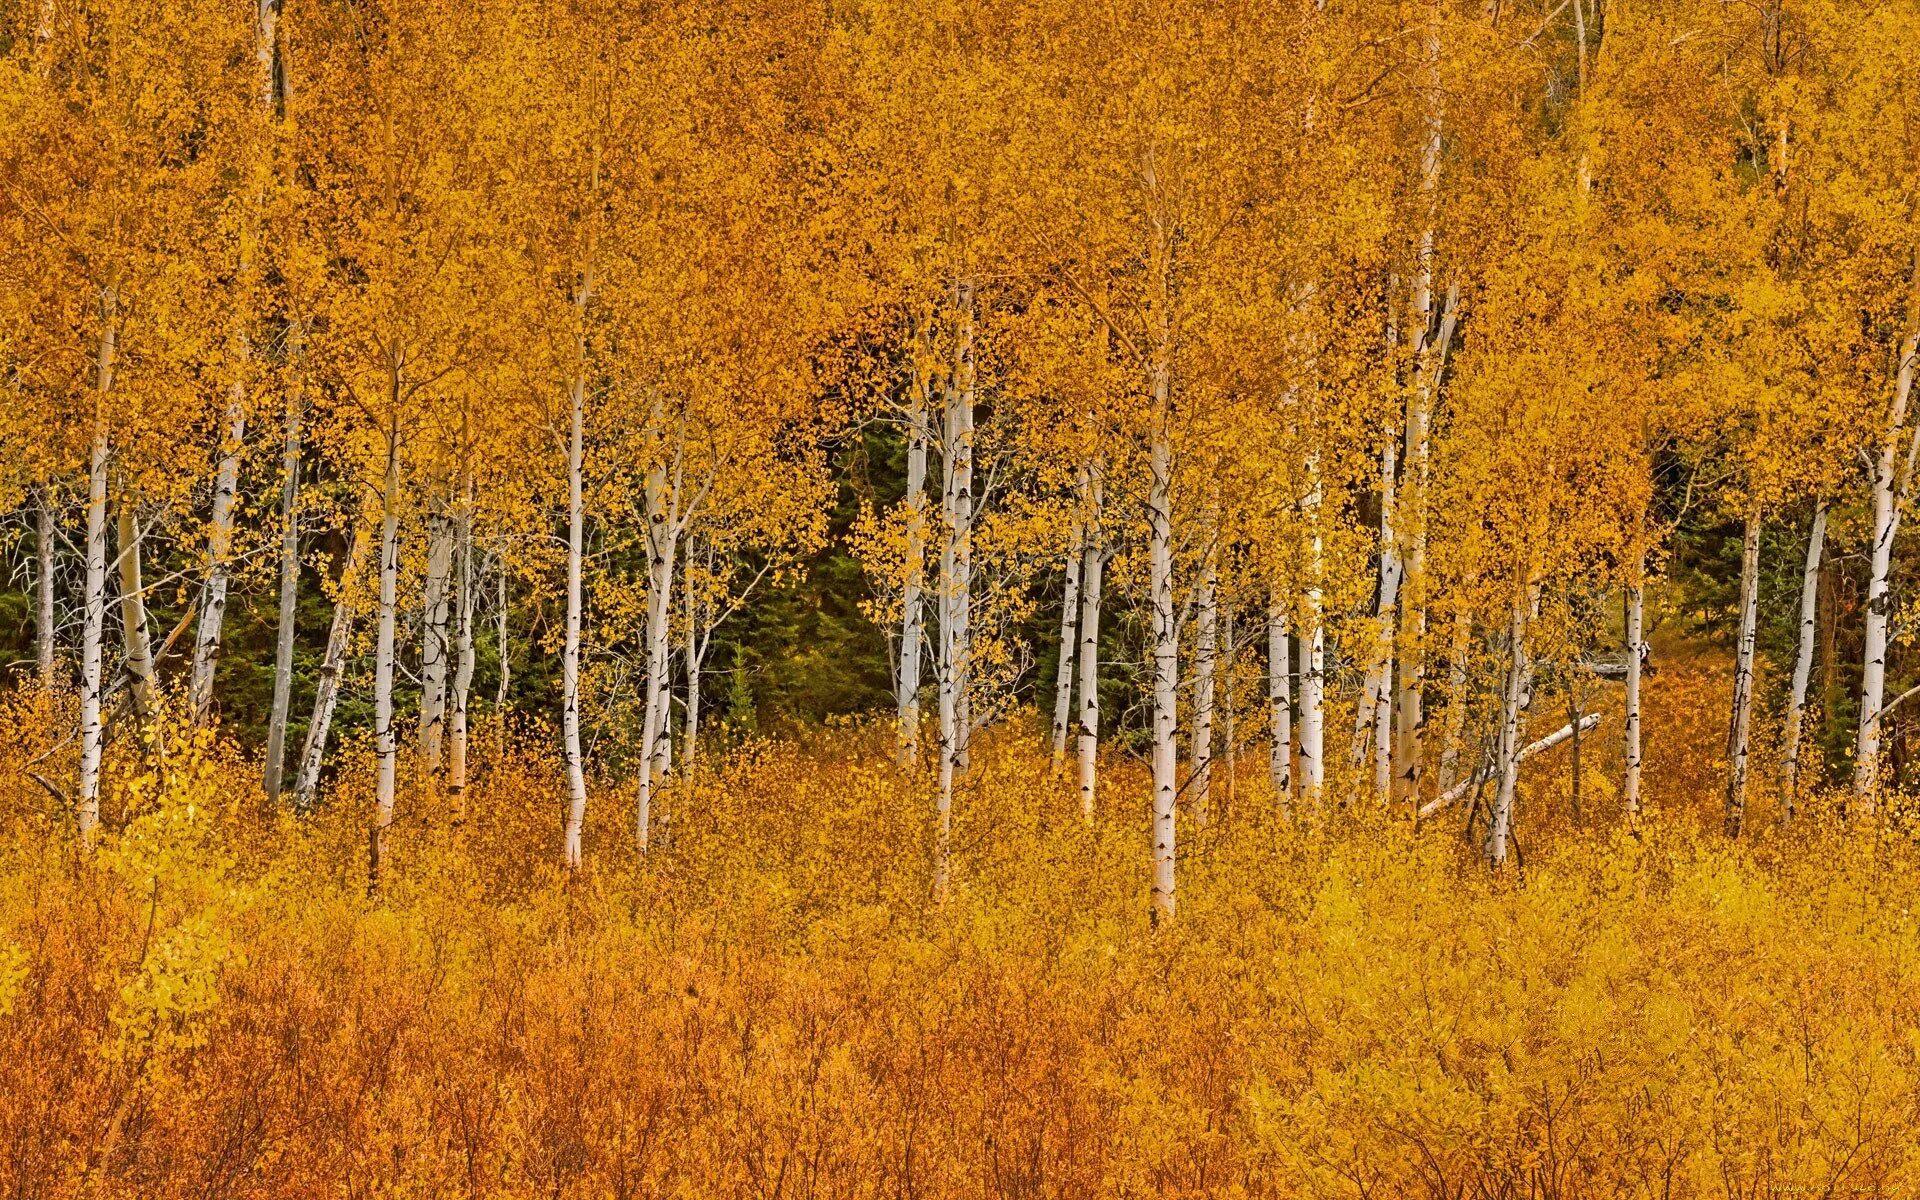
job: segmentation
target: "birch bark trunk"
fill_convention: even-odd
[[[206,557],[206,576],[189,683],[189,715],[194,727],[205,723],[211,714],[215,676],[220,651],[230,580],[230,559],[240,454],[246,430],[244,385],[236,380],[230,389],[225,417],[226,424],[212,498]],[[242,361],[247,353],[247,339],[241,335]]]
[[[652,801],[656,784],[663,783],[671,766],[670,693],[668,689],[671,664],[670,614],[681,520],[680,505],[685,428],[682,421],[676,427],[671,461],[663,460],[649,471],[645,494],[649,564],[647,647],[647,687],[643,726],[643,757],[640,771],[637,822],[638,847],[644,852],[649,846]]]
[[[358,578],[366,540],[357,526],[351,536],[340,581],[340,594],[333,611],[327,645],[318,675],[311,716],[299,759],[300,766],[296,778],[295,805],[303,809],[311,808],[316,798],[319,779],[351,641],[353,622],[352,588]]]
[[[285,744],[291,704],[293,661],[296,642],[299,575],[299,494],[303,428],[303,399],[299,388],[290,386],[283,421],[283,445],[279,582],[273,690],[265,754],[264,789],[269,805],[277,802],[282,790],[285,765]],[[289,354],[298,353],[297,344],[290,342]]]
[[[1321,581],[1324,570],[1324,548],[1318,522],[1323,500],[1323,486],[1319,477],[1317,460],[1310,456],[1306,470],[1311,484],[1305,504],[1309,526],[1309,563],[1310,581],[1305,595],[1306,627],[1302,635],[1300,693],[1300,744],[1299,783],[1302,799],[1309,808],[1319,808],[1325,783],[1324,738],[1324,700],[1325,632],[1322,618],[1323,596]]]
[[[1152,406],[1149,457],[1150,478],[1147,499],[1153,712],[1152,771],[1152,904],[1155,920],[1170,919],[1176,911],[1177,747],[1178,626],[1174,607],[1172,483],[1173,463],[1171,393],[1172,354],[1170,233],[1155,217],[1154,308],[1155,330],[1148,380]]]
[[[42,690],[50,693],[56,687],[55,652],[56,639],[55,618],[54,543],[56,528],[56,519],[50,487],[36,488],[35,636],[37,676]]]
[[[1468,658],[1472,639],[1472,617],[1464,603],[1455,614],[1452,646],[1448,677],[1449,694],[1443,745],[1439,769],[1438,790],[1443,793],[1453,786],[1457,776],[1460,748],[1463,740],[1469,704]]]
[[[90,457],[86,539],[86,574],[83,621],[80,708],[81,753],[79,767],[77,826],[83,844],[90,848],[100,816],[100,778],[104,731],[102,720],[103,692],[103,651],[107,560],[107,479],[109,452],[107,429],[103,416],[98,416]],[[98,392],[102,413],[112,367],[113,328],[110,323],[102,339]]]
[[[1853,783],[1860,815],[1871,816],[1875,810],[1879,780],[1882,713],[1891,610],[1890,577],[1893,546],[1901,515],[1901,502],[1911,479],[1898,476],[1897,447],[1908,420],[1908,410],[1920,348],[1920,298],[1914,299],[1914,326],[1903,342],[1873,486],[1873,537],[1866,602],[1861,698]],[[1916,283],[1920,286],[1920,251],[1915,252]],[[1920,447],[1920,424],[1916,424],[1914,447]]]
[[[1082,817],[1089,826],[1094,822],[1097,784],[1097,758],[1100,724],[1099,680],[1099,641],[1105,557],[1103,525],[1104,471],[1097,459],[1088,467],[1088,512],[1084,536],[1080,609],[1077,632],[1080,642],[1076,665],[1078,676],[1078,726],[1077,747],[1079,786]]]
[[[1077,640],[1075,627],[1084,554],[1084,523],[1076,519],[1073,525],[1064,573],[1064,584],[1056,676],[1051,748],[1053,770],[1056,777],[1064,770],[1067,741],[1072,718],[1074,671],[1073,659]],[[1084,492],[1085,473],[1083,469],[1080,490]]]
[[[905,572],[896,702],[898,729],[897,755],[903,768],[918,763],[921,731],[920,695],[925,634],[925,590],[927,522],[926,484],[930,438],[929,415],[931,404],[931,356],[924,323],[916,324],[912,387],[910,396],[905,507]]]
[[[123,495],[116,509],[119,601],[124,653],[137,715],[144,724],[158,714],[158,682],[148,632],[142,573],[141,533],[138,528],[132,495]]]
[[[1497,755],[1499,782],[1489,821],[1484,853],[1488,864],[1498,871],[1506,865],[1511,837],[1511,823],[1517,783],[1521,713],[1525,702],[1530,670],[1526,643],[1528,607],[1524,599],[1516,599],[1511,619],[1509,638],[1510,662],[1503,700]]]
[[[940,630],[939,731],[940,741],[934,871],[934,896],[944,899],[950,881],[952,808],[957,775],[965,769],[970,720],[966,700],[971,664],[971,529],[973,517],[973,284],[964,280],[953,285],[953,302],[957,325],[953,365],[948,376],[942,450],[944,467],[942,505],[945,531],[940,570]]]
[[[1216,549],[1211,544],[1203,561],[1196,599],[1195,676],[1192,718],[1189,785],[1191,792],[1189,803],[1198,829],[1208,824],[1211,798],[1219,613],[1217,590],[1218,563]]]
[[[1647,649],[1644,637],[1644,586],[1637,582],[1627,589],[1625,618],[1626,668],[1624,710],[1624,773],[1622,791],[1623,805],[1630,816],[1638,815],[1641,808],[1642,730],[1641,696],[1643,672]]]
[[[1391,780],[1391,716],[1394,637],[1400,582],[1400,566],[1396,548],[1397,430],[1382,450],[1380,484],[1381,508],[1378,538],[1380,544],[1373,643],[1361,694],[1356,706],[1350,761],[1358,777],[1366,765],[1370,747],[1373,751],[1375,795],[1383,803],[1388,797]]]
[[[1267,626],[1268,642],[1268,692],[1272,744],[1270,752],[1270,775],[1279,809],[1283,816],[1291,817],[1293,788],[1292,753],[1293,734],[1291,649],[1287,615],[1276,589],[1270,601]]]
[[[397,408],[388,432],[386,462],[381,495],[381,525],[375,679],[375,709],[374,728],[377,765],[376,810],[369,834],[369,888],[378,891],[384,865],[385,838],[392,821],[396,796],[397,744],[393,718],[393,686],[397,612],[398,536],[398,496],[400,480],[399,437]]]
[[[463,496],[455,524],[454,627],[454,674],[450,691],[449,742],[449,795],[454,821],[459,822],[465,818],[465,792],[468,780],[469,700],[475,664],[473,625],[475,603],[472,540],[473,506],[473,481],[469,473],[463,482]]]
[[[454,553],[454,523],[443,511],[435,511],[428,519],[428,553],[423,587],[421,673],[418,725],[418,772],[423,782],[437,774],[441,766],[445,733],[452,613],[450,586]]]
[[[1755,685],[1755,667],[1757,628],[1759,550],[1761,519],[1757,509],[1747,516],[1743,540],[1740,601],[1740,623],[1735,666],[1734,692],[1729,734],[1730,776],[1725,809],[1725,827],[1729,837],[1739,837],[1743,829],[1747,795],[1750,727]]]
[[[570,870],[580,867],[582,859],[582,840],[587,797],[580,726],[580,651],[583,616],[584,526],[583,472],[585,385],[582,347],[576,355],[576,373],[569,386],[568,493],[568,527],[565,619],[562,667],[563,705],[563,751],[568,782],[568,805],[563,827],[563,860]],[[502,695],[506,688],[508,668],[505,629],[506,605],[504,591],[506,576],[502,569],[499,642]]]
[[[1819,587],[1823,558],[1828,505],[1823,497],[1816,502],[1805,561],[1800,599],[1798,640],[1783,738],[1783,797],[1782,820],[1791,820],[1796,813],[1801,739],[1816,643]]]

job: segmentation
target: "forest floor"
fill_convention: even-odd
[[[1719,834],[1707,715],[1664,703],[1708,740],[1651,729],[1650,814],[1630,829],[1608,795],[1606,755],[1590,750],[1581,821],[1573,821],[1567,754],[1531,765],[1521,826],[1525,869],[1489,878],[1451,817],[1421,830],[1379,811],[1343,811],[1291,824],[1276,817],[1254,753],[1239,767],[1234,802],[1203,830],[1184,822],[1177,919],[1148,922],[1144,783],[1132,763],[1112,763],[1094,827],[1024,734],[991,739],[957,808],[955,887],[943,905],[928,899],[929,794],[888,764],[879,733],[855,728],[745,750],[667,799],[667,824],[644,861],[631,850],[631,797],[612,784],[594,793],[587,868],[570,879],[555,865],[559,777],[543,750],[488,757],[464,808],[423,787],[405,793],[390,871],[377,898],[366,884],[365,780],[349,773],[323,811],[301,818],[259,812],[252,765],[214,739],[173,738],[165,756],[113,763],[113,831],[93,853],[78,851],[23,766],[47,742],[32,702],[18,700],[0,725],[17,731],[0,777],[0,1193],[22,1196],[1649,1196],[1920,1195],[1920,929],[1913,910],[1920,851],[1899,822],[1850,831],[1818,809],[1785,831],[1756,807],[1755,835],[1735,845]],[[1676,664],[1658,686],[1711,688]]]

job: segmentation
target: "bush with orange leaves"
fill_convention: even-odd
[[[809,746],[755,745],[672,794],[665,830],[643,861],[634,856],[624,789],[597,789],[587,871],[571,880],[554,864],[561,790],[552,763],[526,749],[489,765],[458,825],[428,790],[409,793],[383,893],[370,899],[364,877],[365,780],[343,778],[325,810],[303,817],[258,812],[250,767],[217,741],[178,734],[114,764],[113,831],[89,854],[69,840],[48,791],[22,773],[39,737],[29,705],[4,714],[26,748],[0,777],[0,1191],[13,1196],[1062,1196],[1739,1196],[1920,1194],[1920,935],[1911,901],[1920,855],[1905,835],[1819,824],[1739,846],[1657,814],[1631,834],[1596,821],[1535,839],[1523,875],[1488,879],[1456,836],[1361,812],[1285,826],[1252,789],[1182,848],[1179,918],[1156,929],[1147,922],[1144,783],[1119,763],[1094,828],[1028,740],[1010,733],[982,746],[958,809],[956,887],[943,907],[928,902],[929,794],[886,764],[884,737],[843,728]]]

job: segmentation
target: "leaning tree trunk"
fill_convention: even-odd
[[[907,447],[905,510],[905,569],[898,669],[896,675],[897,754],[903,768],[918,762],[921,731],[920,697],[925,629],[925,590],[927,522],[926,484],[930,436],[929,413],[931,403],[926,332],[923,326],[916,329],[914,378],[911,390]]]
[[[570,427],[567,461],[568,483],[568,518],[565,619],[562,663],[563,719],[563,749],[568,782],[568,802],[563,829],[563,859],[568,869],[578,869],[582,860],[582,839],[587,798],[580,724],[580,654],[583,616],[584,526],[583,474],[585,377],[577,374],[570,386]],[[504,592],[506,575],[503,567],[500,574],[502,590],[498,639],[501,664],[501,695],[503,699],[508,671]],[[495,708],[504,707],[499,698]]]
[[[1099,680],[1099,644],[1104,568],[1106,559],[1102,526],[1104,495],[1103,468],[1097,460],[1088,469],[1088,510],[1083,538],[1082,584],[1077,633],[1080,641],[1076,665],[1078,676],[1078,725],[1077,748],[1080,801],[1083,820],[1091,826],[1096,813],[1097,759],[1100,725]]]
[[[1190,806],[1197,828],[1204,828],[1208,821],[1211,793],[1219,615],[1217,588],[1217,555],[1211,544],[1204,559],[1196,596],[1195,673],[1191,731]]]
[[[81,656],[80,730],[81,740],[77,817],[78,831],[83,843],[90,846],[100,817],[100,779],[104,732],[102,718],[103,696],[103,650],[107,561],[107,479],[109,451],[106,422],[98,419],[90,457],[86,533],[86,569]],[[103,340],[101,364],[102,393],[110,376],[113,332],[111,324]]]
[[[123,495],[117,508],[119,603],[125,658],[137,714],[142,722],[152,720],[158,713],[158,680],[148,633],[142,574],[141,534],[138,530],[133,496]]]
[[[1859,812],[1870,817],[1875,809],[1879,780],[1882,717],[1891,611],[1890,578],[1893,546],[1901,515],[1901,500],[1910,480],[1898,477],[1897,449],[1906,421],[1920,347],[1920,328],[1915,328],[1905,339],[1876,466],[1873,488],[1873,537],[1866,602],[1861,698],[1853,783]],[[1916,425],[1915,445],[1920,447],[1920,425]],[[1920,272],[1920,251],[1916,252],[1916,269]]]
[[[452,619],[451,582],[455,538],[452,520],[444,512],[435,512],[428,520],[428,556],[423,584],[421,677],[418,722],[419,775],[424,782],[437,774],[441,765],[446,723],[447,689],[451,643],[450,628]]]
[[[1073,525],[1065,566],[1052,729],[1051,751],[1053,770],[1056,776],[1064,769],[1067,740],[1072,717],[1072,700],[1074,676],[1073,658],[1076,642],[1075,621],[1078,607],[1084,554],[1084,524],[1077,519]]]
[[[298,389],[290,389],[284,419],[281,509],[282,520],[273,697],[269,718],[265,757],[264,788],[269,804],[277,802],[283,783],[286,735],[291,703],[293,662],[296,641],[299,574],[299,493],[302,444],[302,399]]]
[[[212,497],[206,557],[206,574],[189,684],[189,715],[194,725],[203,724],[211,714],[216,669],[221,646],[230,579],[230,561],[240,453],[245,434],[244,386],[236,380],[230,391],[226,415],[226,426]],[[246,338],[241,339],[244,354]]]
[[[393,692],[397,611],[398,546],[398,496],[400,481],[399,438],[396,413],[387,435],[387,458],[381,496],[381,527],[377,637],[376,641],[374,734],[377,765],[376,810],[369,832],[369,885],[376,891],[380,885],[384,863],[386,833],[391,826],[395,804],[397,772],[397,745],[393,719]]]
[[[1507,862],[1520,756],[1520,725],[1530,672],[1526,643],[1528,606],[1524,599],[1516,599],[1512,615],[1509,638],[1510,660],[1507,680],[1503,696],[1497,755],[1499,782],[1488,826],[1484,850],[1486,861],[1496,869],[1503,868]]]
[[[1270,754],[1270,775],[1279,809],[1283,816],[1291,816],[1293,784],[1292,759],[1293,727],[1292,704],[1292,667],[1287,613],[1276,590],[1270,601],[1268,620],[1268,693],[1272,742]]]
[[[1783,819],[1790,820],[1795,814],[1798,798],[1798,781],[1802,728],[1813,663],[1817,630],[1818,596],[1828,511],[1826,499],[1816,501],[1805,562],[1799,610],[1799,632],[1783,739]]]
[[[1754,509],[1747,517],[1743,542],[1740,602],[1740,625],[1736,656],[1733,704],[1729,735],[1730,776],[1725,809],[1725,829],[1730,837],[1739,837],[1744,825],[1748,776],[1749,740],[1754,693],[1757,628],[1759,545],[1761,521],[1758,511]]]
[[[36,659],[38,679],[42,690],[50,692],[56,687],[55,652],[56,639],[55,618],[54,544],[56,519],[50,485],[36,489],[36,568],[35,589]]]
[[[295,805],[303,810],[311,808],[315,801],[333,716],[336,709],[352,635],[353,619],[352,590],[358,578],[366,540],[357,524],[351,536],[339,584],[339,595],[333,611],[326,648],[318,675],[311,715],[300,755],[295,787]]]

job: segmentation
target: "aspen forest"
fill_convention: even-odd
[[[1920,534],[1904,530],[1920,460],[1920,0],[500,0],[0,0],[0,1194],[10,1197],[868,1197],[1735,1198],[1920,1196]]]

